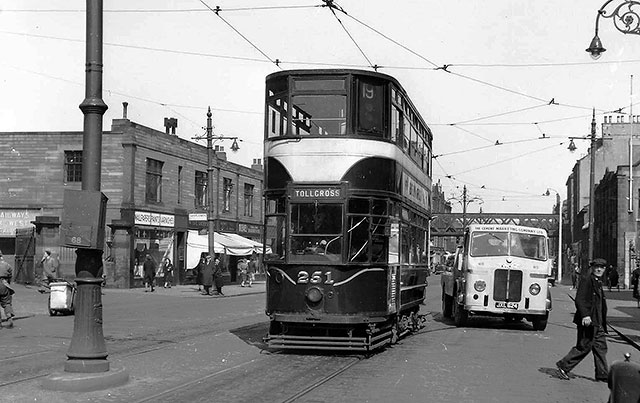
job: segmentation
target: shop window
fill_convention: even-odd
[[[160,203],[162,200],[162,174],[163,162],[149,158],[147,158],[146,177],[146,202],[156,203]]]
[[[64,167],[65,177],[65,182],[82,182],[82,151],[65,151],[65,163]]]
[[[253,215],[254,191],[254,185],[244,183],[244,215],[250,217],[254,216]]]
[[[233,184],[231,179],[229,178],[223,178],[223,211],[225,212],[229,212],[230,210],[230,202],[233,189]]]
[[[174,263],[173,254],[173,248],[174,232],[170,230],[136,228],[135,233],[135,239],[134,266],[135,264],[134,276],[140,278],[144,276],[143,269],[143,265],[147,255],[149,255],[155,264],[156,270],[156,276],[163,276],[163,259],[167,258]]]
[[[207,205],[207,194],[208,176],[206,172],[199,171],[195,171],[195,208],[200,208],[204,209]]]

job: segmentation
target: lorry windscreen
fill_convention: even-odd
[[[539,260],[547,260],[547,244],[546,237],[540,235],[512,232],[501,232],[479,231],[471,234],[470,255],[474,257],[497,256],[504,256],[508,255]]]

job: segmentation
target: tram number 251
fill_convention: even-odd
[[[305,271],[299,271],[297,281],[298,284],[307,284],[309,283],[314,284],[318,284],[322,283],[327,284],[332,284],[335,282],[332,278],[332,272],[328,271],[323,274],[321,271],[316,271],[310,274]]]

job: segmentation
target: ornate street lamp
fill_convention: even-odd
[[[604,9],[614,0],[608,0],[602,5],[597,14],[595,26],[595,34],[589,46],[586,50],[590,54],[593,59],[598,59],[605,50],[598,35],[598,27],[600,17],[613,19],[616,29],[625,34],[633,34],[640,35],[640,16],[637,11],[640,10],[640,2],[629,0],[624,1],[615,8],[610,14]]]
[[[213,144],[218,141],[227,140],[233,140],[231,148],[232,152],[237,152],[240,148],[238,144],[238,137],[217,136],[213,136],[212,115],[211,109],[209,106],[207,114],[207,119],[206,136],[192,137],[196,140],[207,139],[207,210],[208,232],[208,251],[211,257],[215,257],[214,243],[215,239],[215,206],[214,202],[215,198],[214,185],[215,185],[213,172],[215,168],[213,163],[214,159],[214,155]]]

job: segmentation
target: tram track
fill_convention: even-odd
[[[59,370],[66,358],[64,349],[69,346],[57,346],[39,351],[15,355],[0,359],[0,379],[4,380],[0,382],[0,388],[27,382],[46,377]],[[123,358],[155,352],[164,349],[169,345],[185,342],[204,336],[215,337],[221,333],[220,328],[212,329],[207,329],[208,325],[204,324],[186,330],[178,329],[168,332],[164,332],[161,339],[154,338],[153,334],[142,335],[134,337],[104,337],[108,344],[109,358]],[[22,365],[23,360],[38,355],[43,355],[35,367],[16,369],[16,365]]]

